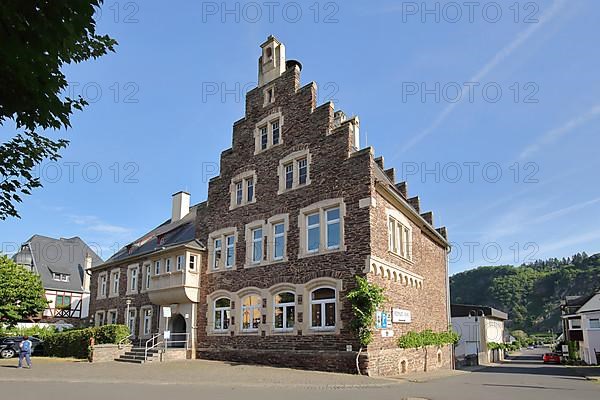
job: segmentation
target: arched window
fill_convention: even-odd
[[[220,298],[215,301],[214,314],[214,329],[218,331],[224,331],[229,328],[231,307],[231,303],[230,299],[226,298]]]
[[[284,331],[293,329],[295,320],[295,294],[291,292],[283,292],[275,295],[274,316],[274,326],[276,330]]]
[[[314,290],[311,294],[311,327],[314,329],[331,329],[335,328],[336,322],[336,294],[335,289],[329,288],[321,288]]]
[[[261,322],[262,318],[261,303],[261,298],[256,295],[249,295],[244,298],[242,302],[242,306],[241,310],[242,314],[242,331],[257,331]]]

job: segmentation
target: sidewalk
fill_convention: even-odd
[[[391,379],[410,382],[415,383],[423,383],[428,382],[434,380],[458,376],[468,374],[473,371],[477,370],[477,367],[467,367],[470,369],[452,370],[446,370],[446,369],[427,372],[410,373],[410,374],[396,376],[390,377]],[[478,369],[485,368],[482,367]]]
[[[578,374],[579,374],[587,379],[587,380],[600,382],[600,366],[591,366],[587,367],[579,366],[578,367],[574,367]]]

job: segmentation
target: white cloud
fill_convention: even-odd
[[[540,17],[538,23],[533,24],[527,29],[520,33],[507,45],[499,51],[478,71],[467,81],[469,82],[479,82],[493,69],[500,63],[506,59],[518,48],[546,23],[553,18],[564,5],[567,0],[556,0]],[[400,152],[405,152],[411,148],[424,138],[430,134],[440,126],[452,112],[462,101],[462,99],[456,102],[448,104],[429,126],[413,137],[403,145]]]
[[[534,143],[526,147],[521,153],[519,157],[520,159],[524,159],[539,151],[544,146],[552,144],[562,137],[568,134],[577,128],[585,124],[600,115],[600,104],[593,107],[583,114],[576,117],[570,120],[561,126],[550,130],[545,133]]]
[[[84,226],[87,230],[99,233],[111,234],[128,235],[132,233],[131,229],[124,227],[107,223],[101,220],[99,217],[91,215],[69,215],[70,221],[76,224]]]
[[[576,246],[581,247],[581,244],[587,243],[593,241],[600,240],[600,229],[592,231],[573,236],[569,236],[563,240],[555,241],[551,242],[551,244],[546,244],[540,245],[540,250],[546,254],[550,254],[564,248],[569,247],[574,247]]]

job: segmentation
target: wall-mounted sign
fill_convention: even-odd
[[[392,322],[395,323],[410,323],[411,321],[411,312],[410,310],[406,310],[394,308],[392,311]]]
[[[394,335],[394,331],[392,330],[385,329],[381,331],[381,336],[385,338],[389,337],[393,337]]]
[[[388,316],[386,312],[382,311],[376,311],[376,328],[379,329],[386,329],[388,326]]]

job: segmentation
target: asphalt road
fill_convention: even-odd
[[[541,361],[542,350],[529,351],[507,363],[470,373],[464,373],[419,383],[404,380],[382,379],[263,367],[234,365],[201,361],[156,365],[139,366],[108,364],[92,365],[85,363],[37,363],[33,370],[16,370],[10,362],[0,363],[0,399],[89,400],[139,400],[170,400],[185,398],[218,400],[243,398],[247,400],[282,399],[289,400],[313,398],[324,399],[354,399],[401,400],[405,399],[460,400],[542,400],[562,399],[560,400],[600,399],[600,384],[588,381],[577,375],[575,369],[558,365],[544,365]]]

